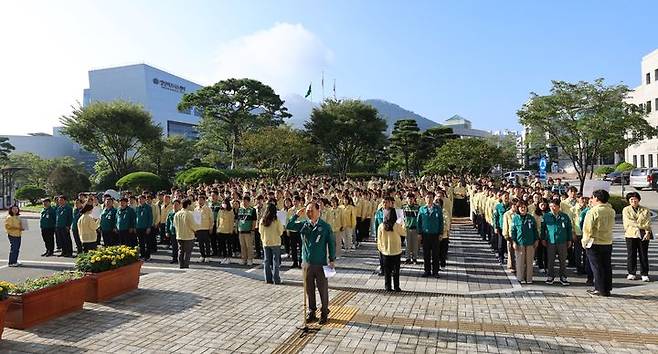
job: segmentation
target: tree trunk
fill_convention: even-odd
[[[237,135],[235,132],[233,135],[233,139],[231,147],[231,161],[230,168],[231,170],[235,169],[235,159],[236,149]]]

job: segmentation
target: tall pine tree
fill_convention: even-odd
[[[412,156],[415,156],[419,149],[420,137],[420,130],[415,119],[403,119],[395,122],[391,138],[391,147],[393,150],[401,155],[404,161],[405,170],[407,177],[409,174],[409,161]]]

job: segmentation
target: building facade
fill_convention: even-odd
[[[196,126],[201,116],[201,112],[195,108],[180,112],[177,107],[184,94],[193,92],[203,87],[200,85],[146,64],[131,65],[99,69],[89,71],[89,87],[83,91],[83,107],[93,102],[123,100],[138,104],[151,113],[154,123],[160,125],[165,136],[181,135],[190,138],[197,138]]]
[[[450,118],[446,120],[442,123],[443,126],[448,127],[452,129],[454,134],[459,136],[460,138],[469,137],[485,138],[491,135],[489,132],[483,130],[473,129],[471,121],[462,117],[458,115],[455,115]]]
[[[648,114],[647,119],[650,125],[654,126],[658,126],[658,114],[655,109],[658,108],[658,49],[657,49],[642,58],[641,67],[641,85],[635,88],[627,100],[630,103],[640,105]],[[631,146],[625,150],[625,161],[631,163],[637,167],[658,167],[658,138],[652,138]]]

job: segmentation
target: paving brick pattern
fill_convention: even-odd
[[[184,272],[154,272],[142,277],[139,290],[104,304],[85,304],[84,310],[49,322],[26,331],[6,329],[0,344],[0,353],[74,353],[83,352],[106,353],[272,353],[360,353],[553,352],[603,353],[658,352],[658,285],[618,281],[626,288],[613,290],[612,298],[592,298],[584,294],[584,287],[540,286],[521,286],[495,262],[494,255],[467,224],[454,223],[451,239],[451,255],[447,269],[440,279],[419,278],[422,265],[404,265],[401,285],[404,293],[388,293],[381,291],[384,280],[373,273],[378,263],[371,243],[339,260],[338,275],[330,280],[331,322],[300,338],[299,326],[302,314],[302,295],[298,270],[283,271],[284,286],[265,285],[260,269],[231,268],[195,269]],[[615,253],[616,275],[623,273],[618,260],[626,252],[618,249]]]

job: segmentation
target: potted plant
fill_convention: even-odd
[[[8,298],[9,291],[15,286],[11,283],[4,281],[0,281],[0,340],[4,329],[5,318],[6,312],[10,302]]]
[[[34,279],[28,279],[12,287],[9,291],[9,306],[7,311],[6,320],[7,327],[19,329],[25,329],[65,314],[82,309],[84,302],[87,283],[83,273],[66,271],[56,273],[52,275]]]
[[[86,301],[95,303],[105,301],[138,288],[140,271],[143,262],[138,259],[138,249],[125,246],[113,246],[106,247],[80,254],[76,260],[76,270],[87,273],[89,281],[86,297]]]

